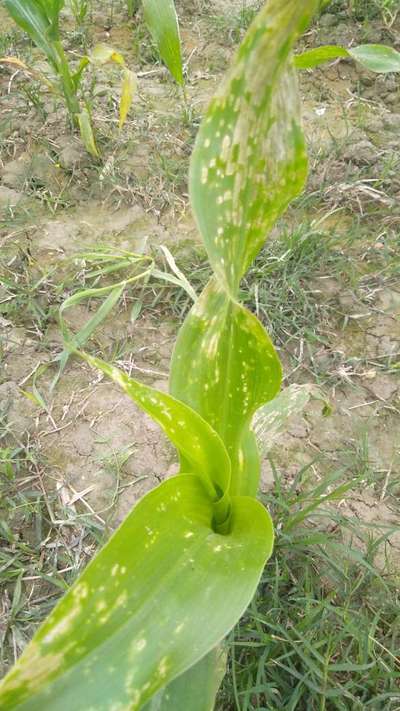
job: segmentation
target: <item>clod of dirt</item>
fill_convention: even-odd
[[[37,188],[44,187],[53,193],[55,186],[60,188],[63,181],[63,177],[53,162],[47,155],[39,154],[32,156],[25,152],[17,159],[10,162],[5,165],[2,173],[2,180],[3,184],[10,188],[20,189],[26,185]]]
[[[337,23],[337,16],[333,14],[329,13],[323,14],[319,21],[321,27],[323,28],[327,28],[335,26]]]
[[[400,130],[400,114],[391,113],[383,116],[383,129],[387,130],[397,134]]]
[[[6,209],[10,207],[14,207],[18,205],[19,202],[23,199],[23,195],[15,190],[5,186],[0,186],[0,209]]]
[[[81,142],[75,138],[70,136],[61,136],[58,140],[59,149],[58,158],[58,162],[64,170],[71,171],[84,168],[90,166],[91,162],[90,157],[84,148]]]
[[[343,154],[344,160],[351,162],[358,166],[370,165],[376,162],[377,158],[377,153],[375,147],[369,140],[365,139],[347,147]]]
[[[26,434],[35,430],[35,416],[37,413],[37,408],[23,394],[18,386],[15,382],[9,381],[0,385],[0,417],[6,432],[5,438],[2,438],[2,443],[10,441],[11,444],[15,444],[15,440],[21,440]],[[8,429],[12,434],[12,436],[7,434]]]
[[[388,376],[383,375],[379,375],[369,384],[369,389],[378,399],[389,400],[397,391],[400,385],[396,380]]]
[[[18,189],[23,187],[29,171],[30,159],[30,155],[24,154],[17,159],[5,164],[1,176],[3,184],[9,188],[14,188]]]

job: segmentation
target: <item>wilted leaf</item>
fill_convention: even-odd
[[[88,111],[85,109],[77,116],[82,140],[87,151],[94,157],[99,158],[100,154],[97,147],[93,131],[92,125],[91,118]]]
[[[269,451],[281,433],[287,423],[287,420],[293,415],[301,412],[305,407],[316,390],[315,386],[307,384],[305,385],[292,385],[286,388],[270,402],[263,406],[257,411],[253,420],[253,429],[255,433],[258,446],[261,452],[265,454]]]
[[[119,114],[120,112],[119,121],[119,128],[122,128],[126,120],[137,89],[137,78],[135,73],[126,68],[123,71],[122,85],[120,105]]]
[[[113,62],[123,66],[125,65],[125,62],[123,56],[113,48],[103,43],[98,43],[93,49],[88,58],[91,63],[98,66],[101,66],[108,63]]]

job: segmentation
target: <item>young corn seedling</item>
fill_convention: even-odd
[[[52,612],[0,687],[0,708],[24,711],[116,710],[211,711],[225,667],[223,640],[250,603],[273,545],[273,526],[267,510],[256,500],[260,471],[260,459],[252,424],[256,413],[279,394],[282,367],[262,323],[238,301],[240,281],[263,245],[271,226],[303,188],[307,173],[307,157],[300,122],[300,106],[291,51],[296,39],[305,29],[318,6],[318,0],[269,0],[252,24],[201,124],[191,162],[190,189],[192,207],[214,274],[182,325],[172,358],[169,394],[143,384],[99,359],[81,354],[88,362],[117,382],[136,404],[157,421],[179,452],[181,471],[144,497]],[[280,402],[279,411],[291,411],[290,402]],[[264,420],[274,422],[270,411],[264,411]]]
[[[144,19],[162,61],[166,66],[177,83],[183,88],[184,86],[184,77],[179,22],[175,6],[174,0],[164,0],[160,3],[159,0],[127,0],[128,17],[132,17],[142,2]]]
[[[70,0],[70,5],[71,11],[74,17],[77,28],[81,28],[84,24],[89,12],[90,6],[90,0]]]
[[[174,0],[163,0],[163,3],[158,0],[142,0],[145,21],[151,34],[161,59],[166,65],[176,82],[182,87],[184,87],[184,79],[179,23],[175,7]]]
[[[73,126],[78,127],[87,151],[98,158],[99,153],[97,148],[88,104],[82,91],[82,78],[87,67],[91,65],[97,66],[112,62],[120,66],[122,71],[122,88],[120,106],[120,129],[125,121],[135,93],[136,81],[134,73],[127,68],[121,54],[104,45],[96,46],[91,55],[83,57],[76,70],[72,69],[63,49],[60,32],[60,15],[65,0],[5,0],[5,7],[18,26],[27,33],[35,45],[44,53],[56,79],[51,81],[43,77],[46,84],[63,96]],[[31,69],[15,58],[2,58],[1,61],[17,64],[29,72]]]
[[[337,45],[328,45],[309,50],[296,55],[294,60],[295,66],[299,69],[312,69],[325,63],[331,61],[338,59],[353,59],[366,69],[376,73],[393,73],[400,72],[400,53],[393,48],[388,46],[375,44],[368,44],[349,48]]]

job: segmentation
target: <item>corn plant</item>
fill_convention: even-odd
[[[312,69],[324,63],[338,59],[352,59],[359,63],[364,68],[376,73],[395,73],[400,72],[400,53],[392,47],[378,44],[369,44],[348,48],[338,45],[331,45],[323,46],[306,51],[295,56],[295,66],[299,69]]]
[[[182,53],[179,22],[175,6],[174,0],[142,0],[144,19],[160,57],[177,83],[184,88],[184,76],[182,58]],[[140,0],[127,0],[128,17],[132,17],[138,9],[140,4]]]
[[[161,58],[178,84],[183,87],[184,81],[181,46],[179,27],[179,23],[175,7],[174,0],[164,0],[160,3],[159,0],[142,0],[143,6],[144,17],[149,30],[156,45]]]
[[[240,281],[260,250],[272,225],[303,187],[307,176],[307,158],[300,122],[300,107],[291,49],[318,7],[318,0],[269,0],[252,24],[201,124],[191,161],[190,190],[192,207],[214,274],[182,325],[173,353],[169,394],[139,383],[115,367],[88,355],[81,356],[121,386],[136,404],[157,421],[179,452],[180,473],[146,494],[52,612],[0,687],[0,708],[24,711],[116,710],[210,711],[226,665],[223,640],[248,606],[273,547],[273,525],[267,510],[256,500],[260,471],[260,458],[252,425],[255,414],[279,394],[282,365],[261,322],[239,302]]]
[[[90,0],[70,0],[70,5],[71,11],[74,17],[77,27],[82,27],[88,15],[90,7]]]
[[[89,105],[85,98],[81,96],[82,80],[86,68],[91,65],[100,65],[113,62],[120,66],[122,70],[122,87],[120,109],[120,127],[123,125],[132,101],[136,83],[135,76],[125,65],[122,55],[105,45],[100,45],[94,49],[91,55],[83,57],[77,69],[73,70],[65,54],[60,35],[60,14],[64,4],[64,0],[5,0],[5,6],[12,18],[21,29],[27,33],[33,42],[45,55],[56,77],[54,82],[48,80],[44,77],[46,84],[57,91],[59,90],[63,96],[73,125],[79,128],[83,141],[88,152],[97,157],[99,153],[95,142]],[[18,64],[29,72],[30,68],[14,58],[4,58],[0,60]]]

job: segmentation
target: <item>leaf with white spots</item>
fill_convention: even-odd
[[[98,368],[120,386],[138,406],[153,418],[164,430],[166,434],[179,451],[181,458],[183,471],[197,474],[201,477],[211,499],[217,501],[228,491],[230,483],[230,460],[225,447],[220,437],[204,419],[194,410],[170,395],[135,380],[119,369],[97,358],[81,353],[81,357],[94,367]],[[228,507],[228,502],[225,496],[225,502]]]
[[[263,454],[267,453],[275,443],[285,426],[289,418],[293,415],[300,413],[305,407],[314,393],[318,393],[318,398],[321,397],[317,388],[311,384],[299,385],[293,384],[285,389],[275,398],[270,402],[260,408],[256,413],[253,420],[253,427],[258,445]]]
[[[113,709],[136,711],[149,701],[158,691],[209,653],[232,628],[251,601],[273,544],[272,524],[266,510],[256,501],[247,497],[233,499],[230,534],[222,535],[214,533],[212,504],[198,476],[182,475],[168,480],[144,497],[66,595],[58,604],[0,687],[0,707],[7,710],[32,711],[109,711]]]
[[[222,645],[220,645],[162,690],[144,707],[142,711],[213,711],[217,693],[226,672],[226,653]]]
[[[171,372],[171,393],[198,412],[221,437],[231,458],[232,466],[231,490],[233,495],[256,495],[259,471],[256,445],[250,427],[253,416],[259,407],[276,396],[281,385],[281,366],[273,346],[264,328],[254,315],[238,303],[226,297],[224,290],[212,279],[192,309],[179,334],[173,356]]]
[[[307,161],[304,139],[300,122],[300,106],[296,74],[288,61],[291,49],[295,41],[305,28],[318,4],[317,0],[302,1],[296,0],[270,0],[257,16],[238,51],[226,78],[211,103],[200,128],[191,161],[190,182],[191,204],[215,274],[228,292],[235,296],[242,277],[264,243],[268,232],[290,202],[303,189],[307,173]]]

